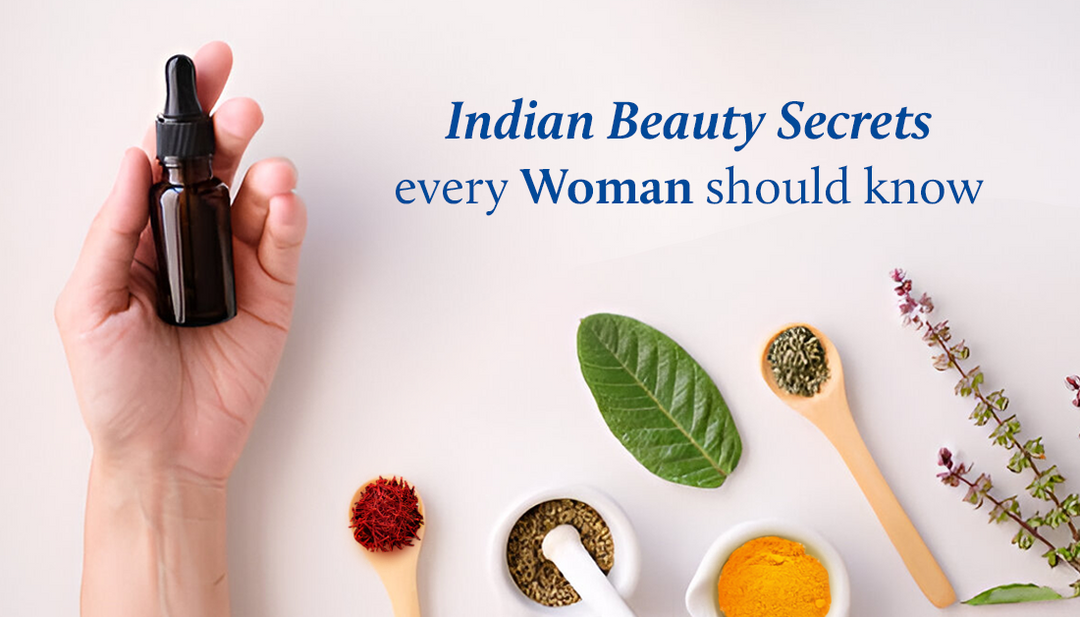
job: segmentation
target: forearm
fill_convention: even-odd
[[[81,609],[82,617],[162,616],[177,617],[228,617],[229,599],[226,559],[226,494],[224,486],[200,481],[175,471],[159,471],[152,465],[119,465],[95,457],[91,470],[86,515]]]

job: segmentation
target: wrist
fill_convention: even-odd
[[[226,515],[226,486],[224,482],[208,480],[175,467],[155,464],[151,461],[118,460],[110,457],[95,455],[91,467],[88,495],[88,507],[105,522],[122,519],[146,527],[157,533],[181,533],[193,527],[203,527],[220,522],[223,527]]]
[[[179,456],[164,453],[162,447],[145,445],[135,448],[102,448],[95,441],[90,477],[90,488],[97,486],[148,496],[169,497],[174,498],[217,495],[224,497],[227,485],[227,477],[214,477],[196,472],[177,460]]]
[[[87,504],[82,600],[83,617],[125,614],[185,616],[229,615],[225,538],[226,510],[226,490],[223,482],[210,482],[177,468],[95,455],[91,470]]]

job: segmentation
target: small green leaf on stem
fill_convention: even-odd
[[[1071,517],[1076,517],[1080,516],[1080,497],[1076,494],[1070,494],[1062,500],[1061,505],[1062,510]]]
[[[1051,528],[1054,529],[1066,523],[1070,519],[1061,508],[1056,507],[1049,510],[1044,517],[1044,523]]]
[[[1023,451],[1017,451],[1012,456],[1007,466],[1008,469],[1014,473],[1019,473],[1025,469],[1029,468],[1031,464],[1028,458]]]
[[[1019,507],[1014,498],[1008,498],[994,506],[990,513],[990,521],[999,524],[1006,522],[1010,519],[1010,512],[1019,516]]]
[[[1033,457],[1039,459],[1045,459],[1044,448],[1041,442],[1042,437],[1040,437],[1027,441],[1024,445],[1024,449]]]
[[[992,417],[992,412],[989,406],[985,403],[980,401],[976,406],[969,418],[974,421],[977,426],[984,426]]]
[[[984,376],[981,370],[978,366],[971,370],[970,374],[971,378],[971,384],[973,388],[976,388],[984,383]]]
[[[1021,426],[1019,422],[1014,416],[1001,422],[994,430],[989,437],[994,443],[1007,449],[1012,449],[1016,436],[1021,430]]]
[[[1027,488],[1032,496],[1038,499],[1049,501],[1054,497],[1054,487],[1064,481],[1064,477],[1059,474],[1056,465],[1041,472],[1032,482]]]
[[[1015,544],[1022,550],[1028,550],[1034,545],[1034,538],[1031,533],[1025,529],[1021,528],[1011,541],[1011,543]]]
[[[962,397],[969,397],[973,392],[972,381],[970,376],[963,376],[958,380],[953,393]]]

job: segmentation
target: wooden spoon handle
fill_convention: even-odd
[[[394,577],[383,577],[383,583],[390,598],[395,617],[421,617],[415,568],[413,569],[410,576],[407,570]]]
[[[412,546],[388,553],[368,553],[368,558],[376,570],[390,599],[395,617],[421,617],[417,580],[417,570],[419,546]]]
[[[871,506],[916,583],[933,605],[942,609],[956,602],[956,595],[949,581],[888,485],[867,448],[849,411],[845,409],[845,413],[829,414],[829,420],[818,424],[840,454]]]

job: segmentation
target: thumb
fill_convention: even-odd
[[[130,294],[129,285],[131,266],[140,236],[148,221],[148,197],[151,181],[151,169],[146,155],[139,148],[131,148],[126,151],[113,189],[95,218],[87,235],[75,269],[57,307],[58,319],[68,302],[80,312],[88,312],[102,318],[127,308]]]

